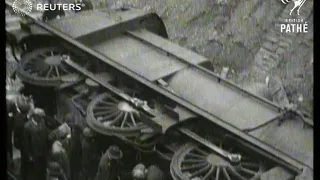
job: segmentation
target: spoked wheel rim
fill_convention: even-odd
[[[245,154],[241,153],[233,147],[223,147],[222,143],[215,144],[226,150],[227,149],[233,153],[240,153],[242,157],[240,164],[235,165],[218,155],[206,148],[192,143],[190,143],[180,148],[174,155],[171,163],[170,170],[172,175],[175,180],[259,180],[263,170],[263,166],[259,160],[255,160],[249,156]]]
[[[110,135],[114,134],[126,136],[135,136],[140,134],[141,130],[148,127],[139,119],[139,112],[133,108],[130,104],[115,97],[107,93],[105,93],[96,97],[89,105],[87,109],[87,122],[90,127],[103,134]]]
[[[65,82],[75,82],[83,78],[71,68],[62,62],[62,55],[69,55],[71,59],[76,59],[79,64],[86,68],[88,67],[89,63],[82,61],[78,58],[77,59],[68,52],[65,51],[60,48],[54,47],[45,47],[47,48],[37,49],[31,52],[26,53],[22,56],[21,60],[17,69],[18,74],[23,80],[28,82],[28,83],[45,86],[56,86],[61,84]]]

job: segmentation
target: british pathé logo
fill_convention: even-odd
[[[281,23],[280,25],[280,29],[281,33],[307,33],[308,31],[308,26],[307,22],[305,22],[303,18],[299,18],[300,16],[300,10],[306,1],[307,0],[281,0],[282,3],[287,5],[288,4],[292,2],[293,6],[289,13],[290,16],[292,16],[294,11],[296,10],[296,14],[298,15],[298,18],[289,18],[285,19],[285,23]]]
[[[287,4],[291,2],[295,3],[294,4],[294,5],[289,14],[290,16],[294,10],[297,9],[297,14],[300,15],[300,10],[303,5],[304,4],[306,0],[280,0],[283,2],[281,3]]]

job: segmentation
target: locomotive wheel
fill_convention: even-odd
[[[107,93],[105,93],[98,96],[88,105],[87,112],[87,122],[90,127],[99,132],[103,134],[110,135],[114,134],[126,136],[135,136],[139,134],[141,130],[147,127],[147,126],[143,124],[139,118],[139,114],[137,110],[134,109],[131,105],[124,101],[122,101],[114,97]]]
[[[212,152],[208,149],[192,143],[189,143],[180,148],[174,155],[171,162],[170,168],[171,174],[174,180],[259,180],[261,174],[263,170],[263,167],[260,162],[253,159],[249,156],[241,152],[242,158],[240,164],[233,165],[227,160],[216,154]],[[233,153],[239,153],[239,151],[232,147],[223,147],[223,143],[218,143],[220,147],[224,149],[229,149],[226,151]]]
[[[25,53],[22,57],[17,69],[17,74],[22,80],[31,84],[43,86],[58,86],[65,82],[75,82],[81,79],[79,74],[75,73],[75,71],[66,65],[63,64],[61,60],[62,55],[69,54],[58,48],[54,47],[46,47],[48,48],[36,49],[34,51]],[[81,62],[77,62],[86,67],[88,67],[88,63]],[[71,57],[73,59],[75,58]]]

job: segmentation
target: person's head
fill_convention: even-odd
[[[147,172],[147,171],[146,167],[143,164],[139,163],[141,164],[137,164],[134,168],[132,172],[132,176],[134,180],[145,180]]]
[[[122,152],[118,146],[112,145],[114,146],[111,146],[108,148],[106,154],[107,152],[108,157],[112,160],[119,160],[121,159],[123,155]]]
[[[74,118],[72,113],[68,113],[64,118],[64,122],[68,124],[69,126],[74,124]]]
[[[83,130],[83,136],[86,138],[90,138],[94,137],[94,133],[89,127],[85,127]]]
[[[33,108],[35,109],[31,109],[31,116],[34,120],[38,121],[36,120],[42,119],[45,115],[45,111],[43,109],[39,108]]]
[[[28,113],[31,108],[31,104],[23,97],[22,96],[18,98],[16,104],[17,107],[21,113]]]

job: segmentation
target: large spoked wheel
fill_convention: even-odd
[[[263,170],[263,166],[260,162],[241,152],[235,148],[231,147],[223,147],[223,143],[218,143],[220,147],[230,152],[234,153],[238,153],[242,155],[242,161],[238,164],[232,164],[227,160],[204,147],[191,143],[180,148],[175,154],[172,159],[170,169],[172,176],[175,180],[259,180],[261,174]]]
[[[103,134],[110,135],[115,134],[129,137],[130,136],[135,136],[140,134],[141,130],[147,127],[147,126],[143,124],[139,117],[139,112],[132,107],[131,105],[124,101],[118,99],[107,93],[104,93],[95,98],[89,105],[87,109],[87,122],[90,127],[95,130]]]
[[[31,84],[43,86],[58,86],[66,82],[70,83],[75,82],[83,78],[68,66],[62,63],[62,56],[71,54],[59,48],[53,47],[46,47],[48,48],[36,49],[31,52],[25,53],[22,57],[20,62],[17,68],[17,74],[22,80]],[[82,61],[82,63],[80,59],[76,59],[78,64],[79,62],[83,67],[87,68],[90,63]],[[71,59],[75,59],[75,57],[71,56]]]

